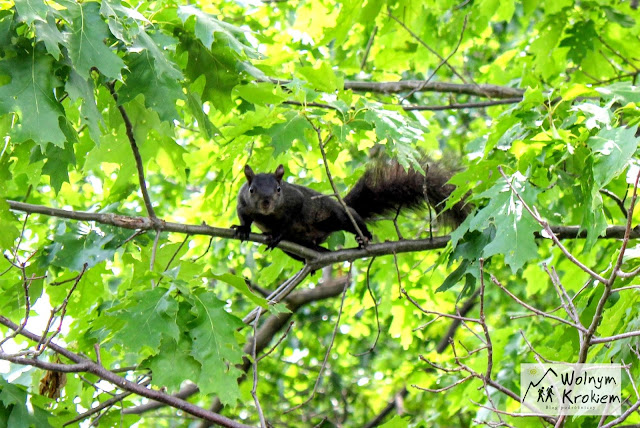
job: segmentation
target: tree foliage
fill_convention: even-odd
[[[443,1],[326,0],[183,2],[67,1],[18,0],[0,4],[0,249],[0,426],[56,426],[91,419],[107,426],[265,425],[280,426],[468,426],[478,424],[599,426],[600,417],[519,417],[520,364],[539,360],[626,364],[623,416],[603,419],[606,426],[640,423],[636,386],[640,377],[640,324],[637,211],[638,159],[640,17],[637,1]],[[397,219],[382,219],[373,225],[374,243],[360,250],[351,234],[335,233],[326,244],[333,252],[319,253],[284,241],[279,247],[308,259],[303,265],[278,250],[265,251],[265,237],[255,234],[246,243],[234,238],[235,204],[245,162],[258,171],[271,171],[284,163],[288,180],[328,194],[345,194],[376,154],[395,158],[404,166],[418,168],[425,155],[452,170],[455,189],[446,206],[465,199],[474,210],[459,228],[443,225],[428,211],[402,213]]]

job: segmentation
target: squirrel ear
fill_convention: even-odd
[[[244,168],[244,173],[248,183],[251,183],[255,175],[255,174],[250,166],[247,163]]]
[[[280,164],[276,169],[275,174],[274,172],[275,177],[279,183],[281,181],[284,174],[284,168],[282,164]]]

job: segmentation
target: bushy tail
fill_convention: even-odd
[[[431,207],[448,222],[457,226],[464,221],[470,211],[471,207],[463,201],[457,203],[450,209],[444,212],[445,202],[456,186],[446,183],[453,174],[434,163],[427,163],[423,166],[426,176],[413,169],[406,170],[396,162],[377,162],[370,167],[358,181],[344,199],[345,203],[356,211],[365,219],[369,219],[377,215],[394,214],[399,210],[406,209],[424,208],[427,204]]]

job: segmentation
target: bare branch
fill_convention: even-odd
[[[412,105],[390,104],[383,104],[386,106],[400,108],[405,111],[439,111],[452,110],[469,109],[489,107],[493,106],[511,104],[516,104],[522,101],[522,97],[515,97],[513,98],[509,98],[478,102],[458,103],[453,103],[441,105]],[[305,103],[292,100],[283,101],[283,104],[300,106],[305,107],[314,107],[334,110],[341,112],[337,107],[325,103],[309,102]]]
[[[95,213],[80,211],[72,211],[8,200],[7,202],[12,210],[34,213],[60,218],[82,221],[91,221],[127,229],[138,230],[160,230],[169,232],[211,236],[229,239],[240,239],[234,235],[236,230],[213,227],[201,224],[195,225],[161,221],[160,225],[154,226],[147,217],[138,217],[107,213]],[[371,244],[365,249],[347,249],[323,253],[319,253],[306,247],[286,241],[281,241],[277,247],[311,261],[312,269],[318,269],[331,264],[375,256],[389,255],[395,253],[422,251],[444,248],[449,240],[450,236],[442,236],[431,239],[409,240]],[[551,226],[550,229],[557,239],[580,239],[586,237],[586,231],[578,226]],[[610,226],[606,230],[601,239],[622,239],[626,232],[626,228],[622,226]],[[268,244],[268,238],[264,235],[251,233],[247,240],[264,244]],[[636,228],[629,231],[629,239],[640,239],[640,228]],[[543,238],[539,233],[536,238]]]
[[[633,217],[633,213],[637,199],[638,186],[640,179],[640,171],[638,171],[634,184],[632,197],[628,211],[627,221],[625,233],[617,259],[610,276],[608,280],[604,281],[604,291],[598,302],[590,325],[581,342],[578,363],[582,363],[586,362],[588,352],[590,347],[593,342],[593,338],[602,319],[602,314],[612,291],[613,285],[618,276],[618,273],[623,263],[625,251],[628,245]],[[627,334],[617,335],[621,338],[630,337],[632,336],[623,336]]]
[[[520,299],[512,293],[505,287],[500,282],[494,275],[490,275],[492,282],[500,288],[519,304],[530,311],[535,313],[546,318],[552,319],[562,323],[570,326],[580,331],[586,332],[587,330],[584,326],[577,324],[567,320],[548,313],[542,311],[526,303]]]
[[[640,336],[640,331],[630,331],[632,332],[621,333],[621,334],[605,337],[596,338],[592,338],[589,343],[592,344],[608,343],[611,342],[632,337]]]
[[[372,257],[368,265],[366,273],[366,284],[369,295],[372,299],[376,322],[377,327],[377,331],[376,336],[372,344],[369,349],[363,352],[354,354],[352,355],[356,356],[361,356],[371,352],[374,350],[381,334],[381,327],[379,318],[378,305],[370,283],[370,273],[372,265],[376,258]]]
[[[106,408],[110,407],[117,403],[122,401],[123,399],[132,394],[132,392],[127,391],[122,393],[118,394],[94,407],[89,410],[66,422],[62,426],[66,426],[71,425],[77,422],[85,419],[101,411]],[[149,385],[152,380],[148,379],[140,383],[140,385],[145,386]]]
[[[460,84],[444,82],[430,82],[422,88],[422,92],[431,92],[473,95],[481,97],[488,97],[494,99],[517,98],[521,100],[524,93],[521,89],[489,84]],[[418,88],[423,84],[423,80],[402,80],[404,81],[386,82],[345,81],[344,85],[344,89],[362,92],[370,92],[386,94],[399,93],[412,90]],[[262,81],[270,82],[274,84],[285,85],[291,83],[291,80],[272,78],[268,78]]]
[[[462,81],[466,84],[466,79],[443,57],[434,49],[427,44],[416,34],[409,28],[399,19],[392,14],[390,10],[388,10],[388,16],[398,23],[402,28],[406,31],[419,43],[428,50],[447,66],[451,71],[455,75]]]
[[[442,59],[441,61],[432,72],[419,88],[413,90],[402,99],[406,99],[413,95],[416,92],[420,91],[428,84],[438,71],[443,65],[448,64],[448,60],[457,52],[461,44],[467,26],[468,20],[468,13],[464,18],[463,25],[457,44],[447,57]]]

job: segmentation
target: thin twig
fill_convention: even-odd
[[[251,392],[256,408],[259,417],[261,428],[266,428],[266,423],[264,415],[257,395],[258,375],[257,371],[258,369],[258,361],[256,353],[256,348],[257,340],[253,340],[252,353],[253,379],[253,383]],[[253,323],[254,337],[255,339],[257,331],[257,327],[260,317],[263,308],[259,308]]]
[[[30,213],[26,213],[25,219],[24,219],[21,232],[17,243],[15,249],[13,257],[13,263],[17,263],[16,262],[18,255],[19,248],[22,242],[28,219],[30,215]]]
[[[428,45],[416,34],[410,29],[400,20],[393,15],[389,9],[388,16],[398,23],[402,28],[406,31],[419,43],[428,50],[447,66],[451,70],[453,74],[457,76],[462,82],[467,83],[466,79],[450,64],[434,49]]]
[[[357,235],[361,241],[362,245],[366,245],[368,243],[368,239],[366,239],[351,212],[349,207],[348,207],[339,193],[337,187],[334,182],[329,166],[325,150],[325,146],[334,136],[330,133],[324,141],[321,134],[321,129],[314,124],[310,119],[304,116],[316,132],[319,146],[321,153],[327,177],[338,201],[342,207],[345,213],[351,222]]]
[[[51,310],[51,314],[49,320],[42,336],[43,341],[38,343],[35,354],[36,356],[41,354],[50,344],[54,337],[61,333],[64,319],[66,314],[67,306],[72,294],[75,290],[88,268],[88,263],[84,263],[82,270],[77,276],[73,285],[68,292],[61,305],[56,307]],[[59,312],[61,312],[58,326],[56,330],[47,338],[51,325],[55,316]]]
[[[152,248],[152,251],[150,259],[150,266],[149,268],[151,272],[153,272],[158,248],[161,231],[160,230],[156,230],[156,234]],[[152,278],[151,282],[152,284],[152,288],[155,288],[157,284],[155,282]]]
[[[2,345],[11,339],[15,338],[26,326],[28,322],[31,308],[30,301],[29,289],[35,276],[35,272],[31,278],[26,278],[26,270],[23,264],[21,268],[23,276],[23,281],[22,281],[25,299],[25,315],[23,320],[19,327],[5,337],[0,343],[0,349],[2,349]]]
[[[636,72],[640,72],[640,69],[633,64],[630,59],[624,57],[621,53],[616,50],[608,43],[603,39],[601,35],[598,34],[598,38],[602,44],[608,48],[612,53],[618,57],[624,62],[632,67]]]
[[[367,289],[372,301],[374,310],[377,328],[376,336],[371,346],[366,351],[359,353],[353,354],[351,355],[357,356],[361,356],[372,352],[375,348],[381,334],[381,326],[379,318],[378,305],[370,283],[370,274],[371,268],[376,257],[372,257],[368,265],[366,273],[366,281]]]
[[[419,385],[411,385],[412,387],[423,391],[435,393],[439,393],[444,392],[453,388],[465,382],[474,378],[474,376],[470,375],[468,376],[463,378],[445,387],[437,389],[433,389],[417,386]]]
[[[520,299],[512,293],[505,287],[501,283],[492,273],[490,277],[493,283],[502,289],[510,297],[520,305],[532,312],[543,317],[555,320],[562,323],[570,326],[576,329],[585,332],[588,330],[584,326],[580,325],[559,317],[540,310],[526,303]]]
[[[607,196],[614,201],[621,211],[626,220],[628,214],[627,211],[626,207],[624,205],[624,201],[620,198],[614,193],[606,189],[600,189],[600,193]]]
[[[275,345],[265,352],[259,357],[257,359],[258,362],[267,357],[276,350],[278,346],[282,343],[289,333],[291,329],[294,324],[294,321],[291,321],[285,331],[277,341]],[[254,331],[254,338],[256,337]],[[256,342],[255,339],[254,342]]]
[[[285,298],[308,276],[312,269],[307,265],[306,265],[292,277],[289,278],[268,296],[267,300],[272,304],[278,303]],[[249,324],[255,317],[257,312],[262,313],[262,309],[259,307],[254,309],[242,319],[245,324]]]
[[[157,220],[157,218],[150,199],[147,188],[144,173],[144,169],[142,160],[139,149],[137,145],[133,130],[133,125],[123,105],[118,102],[118,95],[115,89],[115,80],[114,82],[108,83],[106,85],[110,92],[124,121],[126,134],[129,140],[133,153],[137,171],[140,188],[148,216],[152,221]]]
[[[373,42],[378,30],[378,26],[374,25],[372,32],[367,43],[361,63],[360,68],[361,71],[364,70]]]
[[[438,71],[444,64],[448,63],[449,59],[457,52],[461,44],[467,25],[469,13],[464,18],[463,25],[457,44],[447,57],[441,60],[441,61],[436,67],[433,71],[420,87],[413,90],[407,95],[402,99],[404,100],[412,96],[416,91],[422,91],[424,87],[428,84]]]
[[[343,311],[344,303],[348,289],[351,283],[352,263],[350,263],[347,275],[347,279],[345,283],[340,306],[330,342],[327,348],[323,362],[320,368],[318,376],[316,379],[312,393],[305,401],[285,411],[285,414],[295,411],[308,403],[314,398],[326,367],[339,327],[340,321]]]

